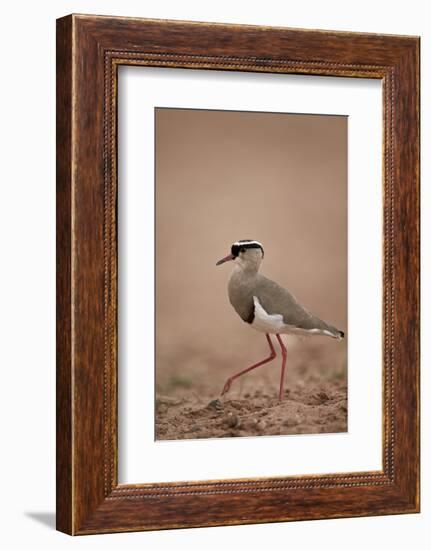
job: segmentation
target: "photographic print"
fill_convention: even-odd
[[[347,432],[347,116],[157,108],[155,112],[156,166],[155,198],[156,219],[156,440]]]

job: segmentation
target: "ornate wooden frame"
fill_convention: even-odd
[[[414,37],[123,18],[71,15],[57,20],[57,529],[73,535],[94,533],[419,512],[419,38]],[[371,472],[198,482],[119,485],[117,478],[117,342],[116,165],[116,109],[117,67],[124,64],[238,71],[250,71],[375,78],[383,80],[384,156],[383,374],[383,470]]]

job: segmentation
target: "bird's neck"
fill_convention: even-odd
[[[259,270],[259,264],[252,262],[239,262],[235,264],[231,276],[236,278],[247,277],[252,277],[256,276]]]

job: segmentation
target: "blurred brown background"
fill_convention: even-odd
[[[265,338],[240,319],[230,305],[227,296],[227,282],[233,264],[215,267],[216,261],[230,252],[231,243],[239,239],[257,239],[263,244],[265,255],[261,271],[287,288],[314,314],[347,332],[347,117],[335,116],[169,109],[157,108],[156,115],[156,382],[158,396],[193,396],[204,401],[218,396],[227,377],[266,356],[267,348]],[[306,380],[311,375],[316,381],[334,378],[345,381],[347,345],[322,336],[307,339],[287,338],[289,349],[286,384]],[[239,396],[263,384],[269,394],[277,394],[279,366],[274,362],[242,378],[231,390],[232,396]]]

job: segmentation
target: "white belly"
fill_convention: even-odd
[[[283,321],[282,315],[278,314],[268,314],[261,305],[257,297],[253,297],[255,307],[254,312],[254,319],[251,325],[255,330],[266,333],[274,334],[279,333],[283,333],[287,325]]]
[[[253,299],[255,308],[254,313],[254,319],[251,325],[256,331],[272,334],[278,334],[307,335],[322,335],[334,337],[336,336],[325,330],[317,329],[312,329],[308,330],[290,325],[284,323],[283,318],[281,314],[268,314],[261,305],[258,298],[254,295]]]

